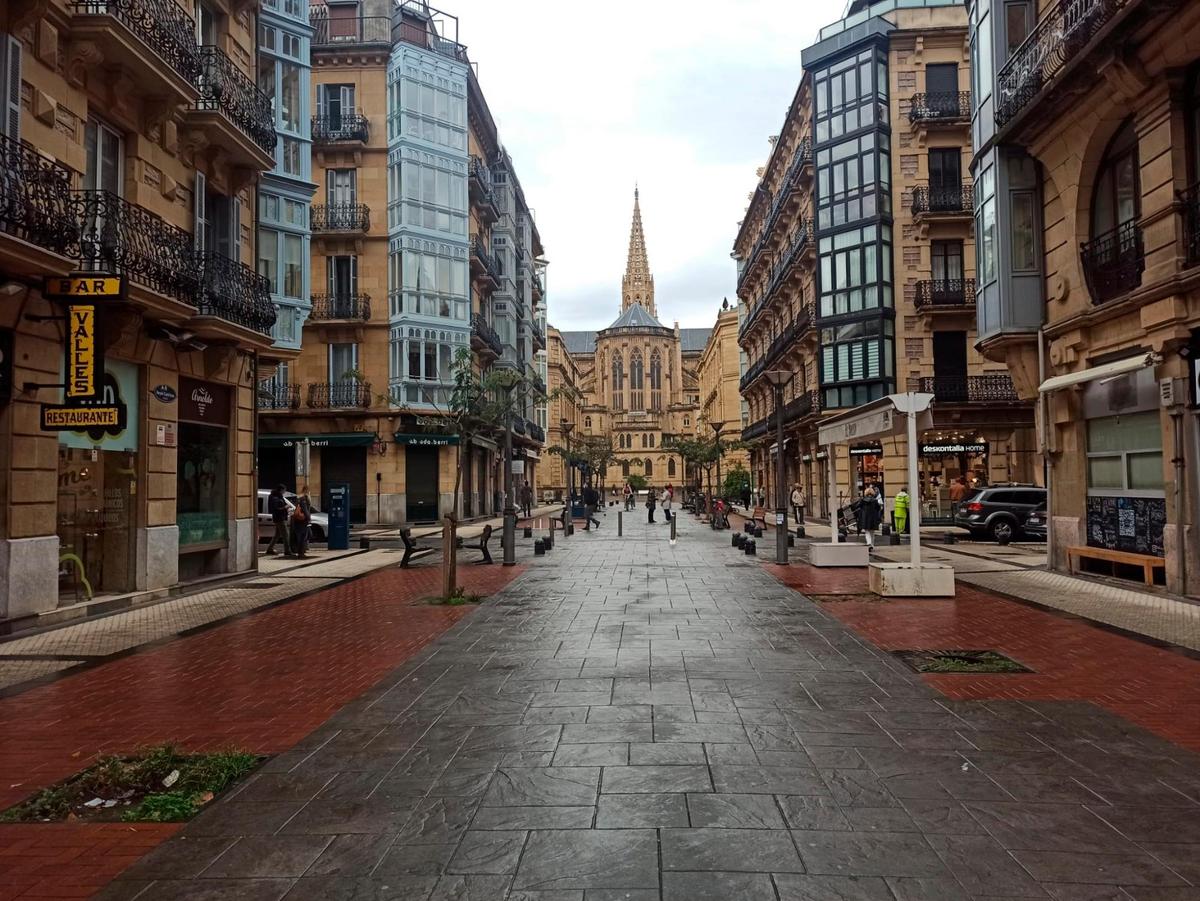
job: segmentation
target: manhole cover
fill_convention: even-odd
[[[283,582],[275,581],[258,581],[252,582],[242,583],[236,586],[238,588],[270,588],[277,587],[283,584]]]
[[[891,652],[916,672],[926,674],[995,674],[1032,673],[1031,669],[994,650],[899,650]]]

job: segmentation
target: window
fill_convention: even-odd
[[[874,124],[887,121],[887,69],[886,58],[872,50],[865,50],[817,72],[814,77],[816,139],[819,144]]]
[[[119,195],[122,191],[124,162],[123,155],[123,139],[117,131],[94,119],[88,119],[85,136],[87,169],[84,175],[83,184],[86,189],[108,191]]]
[[[302,114],[301,65],[280,61],[280,101],[279,105],[280,113],[278,124],[282,129],[294,133],[301,133]]]
[[[281,169],[284,174],[296,176],[303,176],[303,169],[302,142],[293,138],[282,137],[282,158]]]
[[[339,382],[353,380],[358,369],[358,345],[353,343],[329,344],[329,382]]]
[[[648,436],[646,433],[642,433],[640,437],[641,439],[641,445],[642,449],[647,449],[649,446],[648,440]]]
[[[872,133],[819,150],[816,155],[818,224],[822,230],[873,217],[880,212],[890,212],[890,193],[879,188],[886,188],[890,182],[890,154],[887,135]]]
[[[643,469],[645,477],[651,477],[653,474],[653,464],[649,457],[644,460]]]
[[[585,419],[585,429],[590,430],[592,429],[592,418],[588,415]]]
[[[467,235],[467,199],[466,176],[461,163],[431,154],[422,154],[423,160],[393,158],[389,164],[389,177],[396,201],[402,201],[401,213],[392,213],[392,225],[404,224],[461,236]]]
[[[937,282],[956,281],[963,279],[963,245],[961,241],[935,241],[931,242],[932,279]]]
[[[929,150],[928,164],[931,193],[960,193],[962,184],[961,157],[961,150],[957,147],[952,148],[937,148]]]
[[[612,369],[612,406],[615,411],[624,411],[624,374],[623,357],[619,351],[613,354]]]
[[[331,205],[354,205],[357,201],[357,181],[355,169],[331,169],[326,171],[327,202]]]
[[[1087,420],[1087,437],[1088,489],[1110,494],[1114,491],[1145,493],[1161,497],[1164,487],[1161,422],[1157,410]]]
[[[355,114],[355,86],[351,84],[320,84],[318,95],[318,115],[326,120],[328,129],[335,131],[342,127],[342,117]]]
[[[390,288],[401,290],[402,307],[392,313],[406,312],[425,316],[447,318],[465,322],[469,313],[469,302],[466,260],[435,254],[406,250],[392,255],[393,265]],[[507,343],[512,344],[511,326],[505,332],[504,323],[497,322],[495,326]],[[401,282],[395,283],[398,275]]]
[[[402,135],[458,150],[466,150],[466,84],[427,73],[411,76],[394,74],[395,78],[388,89],[388,124],[389,138]]]
[[[993,166],[989,166],[982,171],[978,182],[977,245],[977,270],[980,283],[986,285],[996,279],[996,252],[995,170]]]
[[[1030,191],[1015,191],[1010,194],[1012,209],[1012,271],[1036,271],[1038,267],[1036,257],[1036,214],[1034,193]]]
[[[651,354],[650,372],[651,410],[658,411],[662,409],[662,393],[661,389],[662,375],[662,368],[661,355],[657,347]]]
[[[283,239],[284,243],[283,270],[283,295],[288,297],[297,298],[303,297],[304,243],[300,235],[284,234]]]
[[[1004,4],[1005,20],[1005,37],[1007,57],[1011,57],[1029,35],[1032,27],[1032,10],[1029,0],[1018,0],[1018,2],[1008,2]]]
[[[631,410],[640,411],[645,409],[643,392],[644,384],[643,358],[640,349],[634,349],[631,354],[630,373],[630,399]]]
[[[958,94],[958,64],[951,63],[949,64],[928,64],[925,69],[926,79],[926,94]]]
[[[674,457],[668,458],[668,477],[676,477],[676,465]]]
[[[690,417],[685,415],[683,419],[683,425],[686,427],[690,426]]]
[[[819,257],[820,296],[819,315],[824,318],[861,312],[872,309],[889,308],[893,305],[892,276],[891,227],[874,225],[820,238]]]
[[[1132,117],[1123,124],[1109,144],[1098,171],[1093,196],[1091,223],[1091,236],[1095,238],[1113,231],[1138,217],[1140,205],[1140,182],[1138,169],[1137,137]]]
[[[894,377],[893,347],[894,343],[894,322],[876,317],[862,321],[843,324],[821,330],[820,382],[825,388],[825,405],[829,408],[856,406],[882,397]],[[837,383],[850,383],[841,387]]]
[[[265,277],[270,281],[270,290],[272,294],[279,294],[279,232],[272,229],[259,228],[257,273]]]

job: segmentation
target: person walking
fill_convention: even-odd
[[[291,513],[291,522],[292,542],[296,557],[306,558],[309,538],[309,526],[311,519],[312,505],[308,495],[309,490],[307,485],[303,485],[298,494],[296,504]]]
[[[652,524],[656,522],[654,517],[657,501],[657,496],[653,488],[648,488],[647,495],[646,505],[648,512],[648,523]]]
[[[528,480],[525,480],[521,489],[521,505],[524,517],[528,519],[531,515],[533,495],[532,489]]]
[[[670,523],[672,516],[671,510],[673,497],[673,491],[672,487],[669,483],[662,491],[661,496],[661,501],[666,523]]]
[[[631,486],[627,481],[623,487],[623,495],[626,512],[632,510],[633,499],[632,501],[633,495]]]
[[[284,484],[279,484],[271,492],[267,500],[267,511],[271,516],[274,529],[274,533],[265,552],[266,555],[274,555],[277,540],[281,543],[284,557],[293,557],[288,525],[288,505],[284,497],[285,488]]]
[[[956,512],[957,506],[965,497],[967,490],[965,479],[961,476],[958,476],[951,485],[949,497],[952,505],[952,512]]]
[[[881,525],[883,508],[882,497],[878,489],[873,484],[867,486],[862,495],[858,513],[859,527],[864,536],[868,548],[874,548],[874,533]]]
[[[588,531],[593,522],[597,528],[601,525],[595,515],[599,500],[598,495],[594,487],[589,483],[584,487],[582,495],[585,508],[585,525],[584,530]]]
[[[910,504],[910,497],[906,490],[906,486],[902,486],[895,496],[894,501],[894,523],[897,533],[901,534],[907,532],[908,519],[908,515]]]
[[[805,493],[799,483],[795,483],[791,492],[790,500],[793,510],[794,518],[797,525],[803,524],[806,501]]]

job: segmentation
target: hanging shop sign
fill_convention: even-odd
[[[938,457],[962,454],[987,454],[987,442],[935,442],[920,444],[919,449],[920,455],[926,457]]]
[[[180,395],[179,420],[228,427],[230,416],[230,392],[227,386],[180,377]]]
[[[65,276],[47,276],[44,280],[42,293],[46,298],[64,300],[116,300],[123,296],[124,288],[123,277],[93,273],[76,273]]]
[[[849,453],[850,457],[883,456],[883,449],[881,441],[880,442],[864,443],[849,447]]]
[[[813,459],[812,455],[809,453],[805,453],[801,455],[801,461],[804,463],[811,463]]]
[[[824,450],[816,452],[816,458],[819,462],[821,460],[826,460],[828,457],[828,452]]]
[[[97,430],[121,432],[125,427],[125,407],[118,405],[100,405],[81,402],[77,404],[44,404],[41,408],[41,429],[45,431],[70,431]]]
[[[164,404],[168,403],[172,403],[176,400],[177,396],[176,390],[169,385],[161,384],[152,389],[152,393],[155,398]]]
[[[97,366],[96,343],[96,308],[94,304],[72,304],[68,306],[67,331],[66,395],[70,399],[93,398],[96,393],[96,372]]]
[[[59,431],[59,444],[82,449],[114,451],[136,451],[138,447],[139,381],[139,369],[135,364],[113,359],[105,360],[103,371],[97,373],[97,392],[94,398],[43,406],[42,429],[50,431]]]
[[[459,444],[459,435],[416,434],[396,432],[393,437],[396,444],[422,447],[431,447],[450,446]]]

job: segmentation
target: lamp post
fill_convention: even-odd
[[[569,508],[572,503],[573,489],[573,474],[574,468],[571,461],[570,452],[570,436],[575,424],[563,419],[560,422],[560,428],[564,436],[566,446],[565,461],[565,465],[567,468],[567,502]]]
[[[721,477],[721,448],[720,439],[721,433],[725,424],[724,421],[714,421],[709,423],[710,427],[714,430],[717,454],[716,459],[716,490],[719,496],[722,492]],[[717,521],[710,508],[710,523],[713,529],[717,529]]]
[[[788,565],[788,554],[786,516],[786,498],[784,492],[784,459],[782,405],[783,388],[795,377],[792,372],[784,370],[773,370],[765,373],[766,378],[774,390],[776,425],[776,528],[776,564],[781,565]]]
[[[498,376],[499,385],[505,396],[505,451],[504,466],[505,500],[503,511],[503,566],[515,566],[515,542],[516,510],[514,505],[512,459],[512,408],[511,403],[512,393],[522,379],[521,374],[514,369],[505,369]]]

